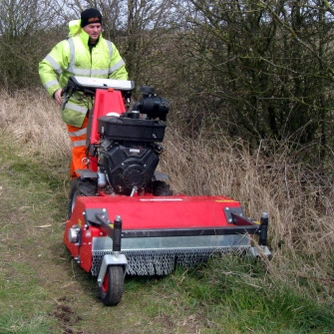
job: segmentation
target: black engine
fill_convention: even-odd
[[[99,131],[101,138],[101,144],[98,149],[98,161],[100,172],[106,176],[106,181],[112,188],[115,193],[127,195],[134,191],[150,191],[154,174],[159,161],[159,155],[162,151],[162,147],[157,143],[163,141],[166,125],[164,122],[169,109],[168,101],[155,95],[153,89],[149,87],[142,87],[141,90],[143,94],[142,99],[135,104],[132,111],[123,114],[119,117],[111,116],[106,116],[99,118],[98,123]]]

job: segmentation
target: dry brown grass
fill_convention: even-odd
[[[270,228],[270,246],[273,252],[273,258],[269,265],[271,272],[285,281],[296,282],[298,287],[305,285],[319,298],[334,299],[334,207],[333,177],[322,173],[305,165],[294,158],[294,154],[284,144],[269,157],[262,154],[265,147],[261,146],[255,154],[251,155],[241,142],[233,142],[214,133],[209,136],[201,135],[195,139],[185,139],[180,129],[169,124],[164,144],[165,150],[161,160],[160,169],[169,174],[174,192],[201,195],[226,195],[240,201],[247,215],[258,219],[262,211],[268,212],[271,219]],[[41,89],[33,92],[19,91],[13,97],[1,91],[0,120],[0,131],[13,141],[19,154],[42,155],[50,163],[55,159],[69,159],[70,145],[65,126],[61,120],[59,107]]]
[[[273,252],[273,258],[269,265],[271,272],[285,281],[289,281],[293,284],[302,281],[320,298],[334,298],[334,212],[333,208],[334,198],[334,184],[332,175],[325,175],[301,162],[297,162],[296,155],[288,149],[285,143],[269,157],[263,154],[264,148],[260,146],[256,153],[251,155],[241,142],[235,142],[211,133],[209,139],[205,136],[200,137],[195,140],[183,138],[182,133],[177,130],[170,128],[164,145],[166,150],[162,163],[163,168],[171,177],[174,190],[190,194],[213,195],[226,195],[240,201],[247,215],[258,219],[262,211],[269,212],[270,221],[270,246]],[[318,293],[321,289],[325,294]]]
[[[14,95],[10,95],[4,91],[0,92],[1,105],[0,106],[0,128],[1,133],[11,138],[11,140],[21,154],[38,155],[42,155],[47,159],[69,157],[70,143],[65,126],[61,119],[60,109],[52,99],[48,98],[44,90],[37,90],[27,91],[16,91]]]

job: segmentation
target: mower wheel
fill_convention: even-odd
[[[109,266],[108,268],[101,287],[100,288],[100,298],[104,304],[104,305],[109,306],[114,306],[118,304],[121,300],[123,292],[124,286],[124,275],[123,266]]]
[[[77,196],[95,196],[97,193],[97,184],[96,180],[77,178],[73,180],[70,191],[69,195],[68,216],[69,220],[71,216],[73,211]]]

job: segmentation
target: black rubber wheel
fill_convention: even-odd
[[[73,211],[77,196],[95,196],[97,193],[97,180],[77,178],[73,180],[70,191],[69,195],[68,216],[69,220],[71,216]]]
[[[124,274],[122,266],[109,266],[108,268],[101,287],[100,288],[100,298],[104,304],[104,305],[109,306],[114,306],[118,304],[121,300],[123,292],[124,286]]]

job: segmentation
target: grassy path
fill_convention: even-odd
[[[147,284],[158,289],[161,283],[155,280],[127,282],[127,292],[118,308],[105,308],[98,299],[96,280],[81,270],[71,259],[62,241],[67,201],[65,184],[58,175],[64,175],[62,168],[55,167],[51,170],[40,161],[27,161],[12,154],[11,148],[3,144],[1,146],[2,155],[0,159],[0,222],[1,226],[0,235],[1,240],[0,247],[1,258],[0,267],[0,333],[134,333],[133,329],[137,328],[138,332],[156,332],[146,324],[156,321],[151,319],[148,311],[146,315],[141,310],[150,309],[154,291],[146,298]]]
[[[0,269],[0,333],[124,333],[196,333],[202,325],[192,310],[180,309],[180,297],[177,291],[166,290],[168,285],[176,286],[178,278],[173,276],[161,279],[149,278],[127,278],[123,300],[117,307],[111,308],[104,307],[98,299],[96,279],[80,269],[71,258],[62,241],[67,209],[67,196],[68,184],[61,178],[66,178],[67,170],[62,166],[46,166],[40,156],[32,159],[21,158],[15,154],[13,148],[2,142],[0,146],[2,153],[0,160],[0,249],[1,256]]]

